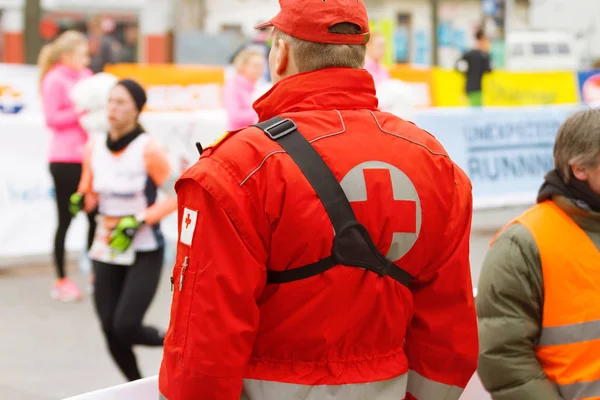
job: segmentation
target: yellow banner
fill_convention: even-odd
[[[149,111],[171,111],[204,109],[221,107],[221,90],[224,79],[224,69],[219,67],[195,66],[167,64],[150,64],[146,65],[136,64],[117,64],[105,66],[105,72],[115,75],[120,79],[127,78],[134,79],[144,86],[148,95],[148,100],[146,108]]]
[[[521,73],[502,71],[496,71],[483,77],[483,105],[488,106],[515,106],[561,104],[578,103],[575,73],[565,71],[555,72]],[[435,106],[449,107],[458,106],[469,106],[465,93],[465,79],[464,75],[455,71],[435,68],[433,72],[433,98]]]
[[[121,78],[134,78],[147,88],[148,96],[147,110],[152,111],[167,111],[215,108],[221,107],[221,90],[224,79],[224,68],[190,65],[156,64],[145,65],[133,64],[108,65],[105,71]],[[485,106],[514,106],[577,103],[578,99],[575,73],[564,71],[559,72],[519,73],[503,71],[496,71],[483,77],[483,102]],[[419,94],[419,106],[431,106],[446,107],[469,106],[465,93],[465,76],[459,72],[437,68],[428,68],[420,69],[402,65],[395,65],[390,68],[392,77],[410,83]],[[383,20],[373,24],[374,31],[380,31],[389,37],[391,29],[391,21]]]
[[[465,92],[465,79],[463,74],[452,70],[446,70],[438,68],[433,69],[433,102],[434,106],[447,107],[468,106],[468,103]]]
[[[576,74],[572,72],[522,73],[512,73],[504,71],[497,71],[484,78],[483,85],[483,104],[489,106],[514,106],[559,104],[578,103]]]

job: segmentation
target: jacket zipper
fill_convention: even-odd
[[[189,264],[189,257],[186,256],[184,260],[180,275],[179,284],[179,291],[182,291],[184,282],[185,274],[186,271]]]

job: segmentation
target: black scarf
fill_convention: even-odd
[[[124,149],[140,135],[145,132],[141,125],[138,124],[133,130],[115,141],[111,139],[110,135],[107,135],[107,139],[106,144],[109,150],[114,153],[120,151]]]
[[[545,177],[545,181],[542,185],[539,191],[537,201],[539,203],[549,199],[554,195],[558,195],[563,196],[575,202],[578,207],[588,211],[600,212],[600,196],[593,192],[586,181],[581,181],[572,176],[568,184],[565,184],[557,170],[551,170]]]

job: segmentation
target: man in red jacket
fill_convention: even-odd
[[[478,347],[476,321],[469,267],[469,240],[471,217],[471,185],[433,136],[400,118],[378,111],[373,79],[363,68],[369,32],[367,12],[362,0],[280,0],[281,12],[265,25],[275,26],[269,64],[275,86],[254,105],[262,123],[226,135],[204,151],[198,163],[188,170],[177,183],[180,231],[173,281],[174,292],[171,317],[159,379],[161,399],[235,400],[354,399],[385,400],[457,400],[476,369]]]

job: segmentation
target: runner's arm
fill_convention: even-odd
[[[161,221],[164,217],[173,212],[177,209],[177,200],[175,195],[174,186],[177,176],[170,164],[166,152],[158,143],[153,140],[148,140],[144,154],[144,162],[150,178],[156,187],[163,190],[167,195],[163,198],[158,200],[144,211],[141,217],[147,225],[154,225]]]
[[[434,256],[433,263],[422,272],[411,286],[414,302],[414,312],[413,319],[407,333],[405,348],[409,363],[409,371],[407,400],[427,400],[434,399],[457,400],[476,370],[478,354],[477,324],[469,264],[469,246],[472,209],[471,185],[465,174],[453,164],[454,178],[449,184],[454,185],[454,197],[447,200],[451,203],[451,210],[440,241],[432,252],[439,255]]]
[[[84,158],[82,164],[82,172],[77,192],[84,195],[84,211],[90,212],[96,208],[98,204],[98,197],[96,193],[93,193],[93,174],[91,166],[91,161],[93,150],[94,142],[93,140],[89,140],[85,147]]]

